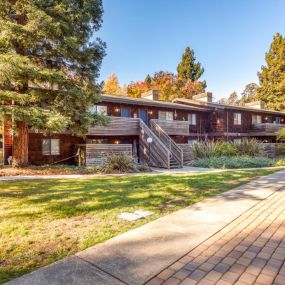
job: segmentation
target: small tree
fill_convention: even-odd
[[[121,95],[122,93],[122,91],[120,87],[118,78],[116,74],[114,73],[112,73],[107,79],[104,83],[103,88],[103,93],[113,95],[111,94],[117,95]]]
[[[258,98],[262,100],[266,103],[267,107],[271,108],[275,110],[285,110],[285,38],[281,34],[277,33],[274,37],[269,50],[265,55],[266,65],[262,66],[261,70],[258,74],[260,83],[260,87],[258,90]]]
[[[105,51],[105,45],[101,40],[94,37],[94,32],[101,27],[103,9],[101,0],[74,1],[70,0],[63,1],[29,0],[22,1],[18,0],[0,2],[0,111],[4,116],[12,118],[14,131],[13,150],[13,165],[18,166],[28,164],[28,129],[38,129],[44,132],[61,132],[66,129],[77,135],[85,134],[89,125],[96,123],[100,117],[89,114],[87,110],[98,101],[101,88],[95,81],[99,74],[99,70]]]

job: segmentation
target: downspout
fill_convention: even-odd
[[[228,118],[228,111],[226,112],[227,118],[227,136],[226,135],[227,139],[227,142],[229,140],[228,136],[229,137],[228,133],[229,129]]]

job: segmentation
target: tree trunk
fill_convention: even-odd
[[[13,159],[12,163],[13,167],[17,167],[26,166],[28,163],[28,125],[24,122],[17,121],[16,124],[17,132],[13,139]]]

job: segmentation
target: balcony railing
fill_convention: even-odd
[[[140,126],[139,125],[139,119],[135,118],[113,117],[109,117],[110,121],[108,125],[104,126],[98,126],[91,128],[88,129],[88,131],[87,135],[93,135],[100,136],[98,135],[107,136],[117,136],[119,135],[124,136],[139,135]]]
[[[164,130],[166,134],[171,135],[180,135],[185,136],[189,135],[189,122],[187,121],[170,120],[166,120],[154,119],[151,121],[153,121],[158,125]]]
[[[285,128],[285,124],[281,124],[267,123],[262,123],[258,124],[254,124],[252,128],[252,132],[254,133],[258,133],[268,135],[276,135],[279,130],[283,128]]]

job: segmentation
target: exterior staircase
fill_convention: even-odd
[[[156,120],[150,120],[150,125],[151,129],[153,132],[162,142],[167,148],[170,152],[170,157],[169,168],[173,169],[174,168],[182,168],[183,166],[183,151],[175,142],[163,129],[157,122]]]

